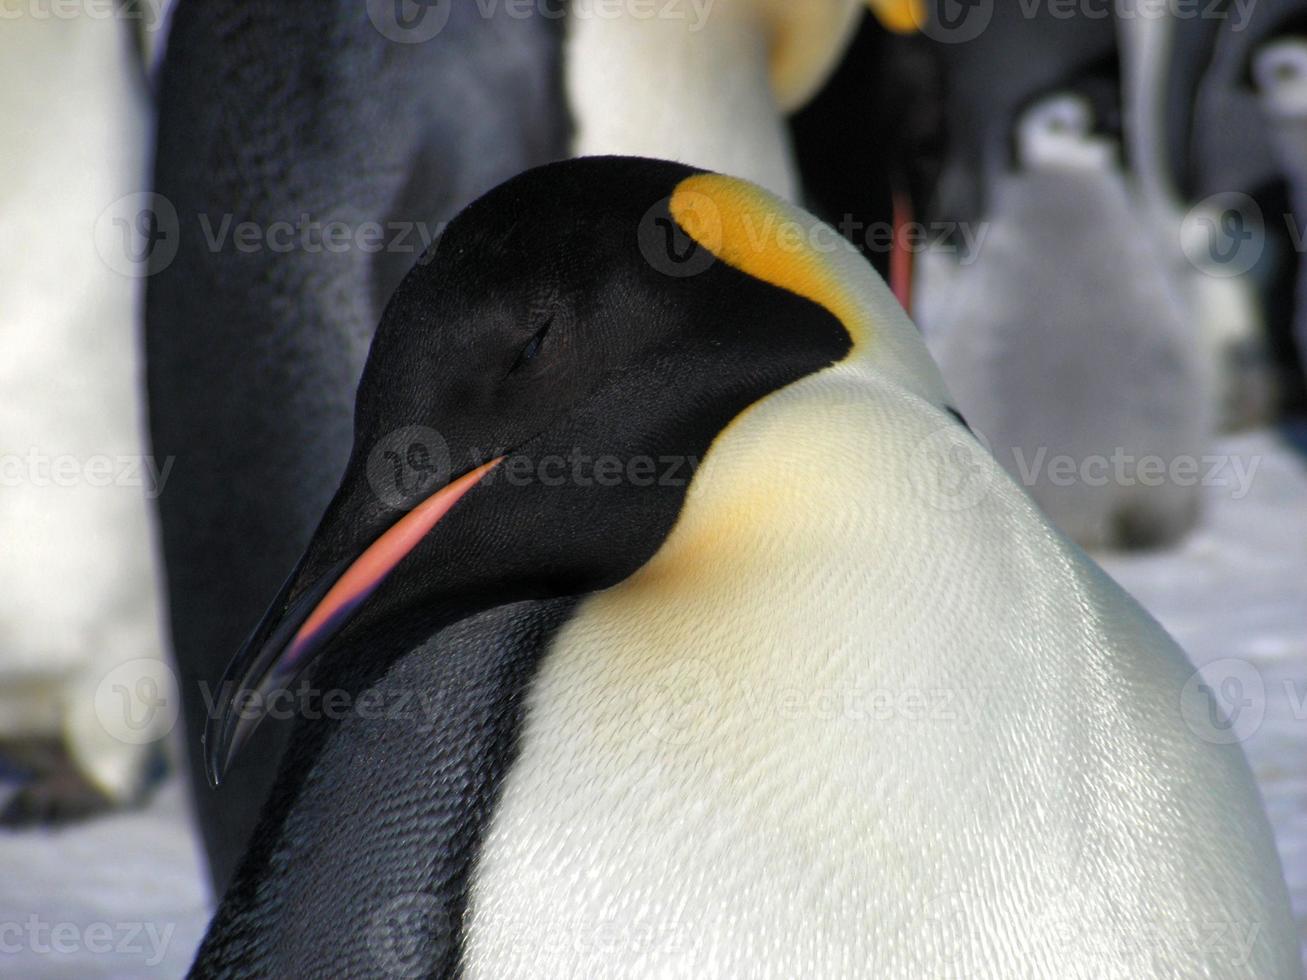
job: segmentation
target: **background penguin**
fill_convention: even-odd
[[[1255,69],[1258,52],[1282,37],[1291,37],[1307,29],[1307,3],[1302,0],[1259,0],[1255,3],[1225,6],[1217,17],[1182,19],[1185,34],[1195,36],[1203,54],[1197,89],[1193,93],[1191,119],[1176,157],[1181,189],[1193,200],[1215,199],[1219,217],[1236,222],[1232,245],[1246,240],[1254,250],[1252,273],[1263,295],[1268,345],[1275,365],[1275,408],[1283,415],[1301,414],[1307,407],[1307,360],[1294,336],[1293,315],[1299,270],[1296,254],[1300,249],[1291,230],[1281,218],[1293,210],[1291,171],[1286,171],[1273,129],[1277,125],[1266,116],[1267,99]],[[1252,198],[1252,208],[1245,198],[1239,207],[1227,207],[1224,198],[1234,194]],[[1243,251],[1234,247],[1236,259],[1243,260]]]
[[[1177,144],[1175,126],[1188,118],[1193,85],[1176,91],[1176,78],[1193,81],[1192,28],[1166,7],[1139,0],[1119,12],[1124,143],[1134,197],[1143,206],[1159,255],[1166,258],[1186,307],[1185,316],[1196,341],[1202,344],[1213,380],[1217,427],[1226,432],[1269,422],[1273,414],[1276,374],[1269,350],[1256,282],[1247,272],[1215,258],[1209,243],[1201,240],[1222,217],[1211,201],[1186,208],[1178,191],[1175,154],[1184,152]]]
[[[301,723],[259,834],[200,951],[193,975],[380,974],[483,977],[971,975],[1138,976],[1300,977],[1297,944],[1270,832],[1239,747],[1203,737],[1217,721],[1186,710],[1191,667],[1159,626],[1046,521],[959,424],[920,337],[884,284],[835,231],[754,186],[668,163],[588,158],[527,172],[473,204],[402,284],[381,322],[360,387],[353,457],[307,551],[231,669],[240,689],[270,697],[313,665],[313,688],[344,694],[344,714]],[[219,774],[256,721],[225,699],[207,738]],[[402,432],[443,461],[402,485],[377,461],[405,448]],[[973,713],[926,717],[902,700],[941,690],[978,697]],[[618,461],[617,480],[550,479],[545,466],[580,458]],[[701,458],[692,480],[634,478],[631,462]],[[1208,920],[1253,926],[1246,948],[1214,947],[1193,930]],[[878,701],[825,703],[860,693],[888,696],[899,709],[868,716]]]
[[[837,66],[867,6],[891,29],[902,32],[916,30],[916,4],[908,0],[812,0],[799,4],[783,0],[738,0],[728,3],[687,3],[670,6],[668,16],[650,17],[635,7],[598,0],[572,0],[569,10],[565,87],[576,127],[571,149],[576,156],[623,153],[672,159],[750,179],[791,200],[800,200],[800,180],[786,118],[811,100]]]
[[[141,714],[130,731],[114,723],[114,685],[131,692],[139,681],[157,682],[161,642],[146,491],[157,491],[159,473],[144,456],[136,333],[138,271],[124,238],[130,213],[118,206],[144,186],[148,109],[125,24],[116,18],[51,16],[11,11],[0,29],[0,119],[5,124],[0,174],[0,464],[0,752],[34,761],[35,779],[9,800],[1,820],[9,824],[66,819],[139,799],[156,767],[166,713]]]
[[[1307,233],[1307,86],[1307,35],[1272,39],[1255,52],[1253,66],[1254,77],[1261,93],[1263,111],[1270,137],[1288,185],[1292,212],[1285,217],[1295,223],[1290,237],[1294,239],[1294,257],[1297,261],[1293,335],[1305,369],[1307,369],[1307,277],[1304,260],[1303,235]],[[1307,22],[1302,27],[1307,33]]]
[[[943,61],[949,139],[934,195],[923,210],[928,228],[957,228],[945,242],[933,239],[921,253],[913,287],[913,309],[963,411],[1013,475],[1021,479],[1060,526],[1088,546],[1167,543],[1189,529],[1197,512],[1195,488],[1124,486],[1116,477],[1051,481],[1049,474],[1023,473],[1013,450],[1019,446],[1024,462],[1069,454],[1077,468],[1093,456],[1201,454],[1212,426],[1214,373],[1210,358],[1199,357],[1195,309],[1214,310],[1214,287],[1183,261],[1177,229],[1174,241],[1134,186],[1109,135],[1119,131],[1121,103],[1116,31],[1130,35],[1112,16],[1060,15],[1050,7],[1031,12],[1010,5],[972,4],[949,21],[941,4],[925,30]],[[1126,54],[1132,113],[1152,106],[1135,47]],[[1222,314],[1235,318],[1247,309],[1223,301]],[[1072,94],[1072,102],[1052,104],[1059,94]]]
[[[950,0],[936,0],[927,4],[929,18],[923,31],[942,67],[947,140],[935,195],[921,209],[932,221],[976,223],[984,218],[990,205],[986,195],[998,177],[1010,169],[1013,135],[1018,116],[1042,96],[1064,88],[1083,86],[1086,80],[1110,68],[1115,56],[1115,24],[1111,17],[1068,15],[1056,5],[1026,5],[1006,3],[954,3]]]
[[[151,427],[156,455],[177,457],[168,491],[159,501],[175,653],[188,729],[199,822],[218,894],[244,848],[276,766],[281,734],[270,724],[259,747],[216,795],[204,787],[198,739],[226,659],[309,536],[350,445],[350,401],[379,312],[392,290],[445,221],[472,198],[526,167],[564,155],[567,129],[560,87],[558,22],[539,11],[525,19],[506,3],[484,18],[478,4],[303,3],[250,4],[233,0],[181,0],[173,11],[159,83],[160,96],[155,188],[163,198],[146,317]],[[236,238],[247,221],[268,236],[249,245]],[[331,244],[332,221],[345,239]]]
[[[1086,547],[1168,544],[1189,529],[1198,515],[1199,487],[1167,478],[1155,484],[1139,467],[1145,458],[1159,458],[1168,468],[1177,456],[1201,456],[1211,432],[1211,369],[1194,339],[1183,294],[1119,168],[1116,141],[1094,135],[1090,103],[1074,95],[1061,93],[1038,102],[1019,121],[1016,168],[994,183],[984,243],[949,271],[949,283],[921,313],[927,342],[964,413],[1007,468],[1059,527]],[[1068,480],[1056,472],[1057,458],[1069,459],[1075,469]],[[1123,475],[1116,474],[1116,458],[1125,459]]]

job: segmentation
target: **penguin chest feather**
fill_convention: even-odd
[[[721,434],[696,475],[677,526],[653,559],[629,580],[584,602],[553,642],[531,691],[519,749],[477,860],[463,941],[467,977],[813,977],[958,975],[1008,977],[1016,963],[1047,976],[1292,975],[1292,923],[1263,921],[1281,889],[1264,817],[1228,801],[1257,798],[1239,753],[1196,741],[1175,709],[1188,672],[1181,652],[1133,602],[1053,532],[985,454],[973,455],[982,492],[951,508],[932,496],[929,447],[954,422],[914,393],[840,364],[763,399]],[[1203,941],[1219,918],[1225,929],[1219,951]]]

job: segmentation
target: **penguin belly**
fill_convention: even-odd
[[[602,0],[576,0],[569,11],[564,83],[576,126],[572,147],[575,156],[621,154],[674,160],[711,170],[744,177],[791,201],[799,196],[799,180],[785,115],[810,99],[838,62],[855,29],[860,6],[851,0],[813,0],[801,6],[762,0],[718,6],[687,3],[667,8],[669,16],[647,17],[615,11]]]
[[[1158,625],[1043,519],[986,454],[970,449],[970,490],[942,495],[930,453],[966,451],[968,434],[917,395],[844,364],[796,383],[756,404],[719,436],[696,476],[677,526],[652,560],[626,582],[586,599],[548,648],[527,700],[523,731],[473,874],[462,949],[466,977],[1012,977],[1299,977],[1298,952],[1278,860],[1250,773],[1237,747],[1202,742],[1186,727],[1177,706],[1192,667]]]
[[[129,212],[116,206],[144,185],[148,113],[123,25],[115,19],[20,18],[6,23],[0,60],[0,117],[6,120],[6,151],[0,171],[0,265],[6,278],[0,292],[0,388],[5,392],[0,412],[0,686],[6,690],[0,712],[0,739],[58,738],[82,777],[109,800],[123,803],[141,791],[152,742],[163,734],[165,711],[127,734],[95,708],[97,689],[118,684],[129,693],[140,676],[156,677],[163,668],[147,496],[161,475],[145,457],[136,334],[138,281],[113,221]]]

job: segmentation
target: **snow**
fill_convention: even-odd
[[[1179,639],[1215,691],[1234,676],[1247,703],[1239,727],[1274,826],[1307,952],[1307,427],[1289,433],[1255,432],[1223,439],[1213,453],[1255,469],[1243,493],[1228,462],[1205,492],[1207,508],[1200,529],[1176,549],[1156,554],[1100,556],[1100,562]],[[175,778],[140,812],[119,814],[61,832],[0,833],[0,975],[43,980],[170,977],[183,976],[209,915],[197,844],[189,831],[183,787]]]
[[[1206,510],[1199,529],[1174,550],[1155,554],[1096,556],[1102,565],[1174,635],[1215,691],[1237,692],[1240,700],[1249,699],[1235,725],[1244,736],[1242,744],[1257,777],[1275,832],[1307,960],[1307,425],[1283,432],[1259,431],[1225,438],[1213,449],[1213,456],[1229,458],[1223,477],[1228,485],[1205,487]],[[1240,495],[1235,460],[1250,474],[1246,495]],[[1222,688],[1234,678],[1240,686]]]
[[[182,781],[173,777],[144,810],[112,815],[59,832],[33,831],[0,835],[0,976],[37,980],[135,980],[184,976],[210,915],[198,844],[191,833]]]

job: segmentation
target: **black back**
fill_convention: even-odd
[[[161,73],[156,185],[160,196],[153,274],[148,282],[146,328],[150,422],[155,454],[177,459],[160,508],[175,653],[179,670],[198,814],[216,891],[220,894],[247,842],[280,754],[285,732],[270,723],[218,792],[204,786],[199,741],[211,694],[228,661],[307,542],[350,452],[352,395],[383,303],[439,226],[472,198],[523,168],[564,155],[567,129],[558,65],[561,29],[552,17],[512,17],[503,3],[487,18],[475,3],[402,4],[295,0],[180,0]],[[433,37],[415,44],[385,18],[421,12],[448,19]],[[310,223],[345,222],[347,246],[338,248]],[[241,222],[254,222],[253,239],[242,237]],[[381,251],[369,223],[380,223]]]
[[[293,977],[450,976],[456,971],[470,869],[504,775],[515,753],[525,690],[550,636],[575,604],[570,599],[502,606],[462,621],[402,658],[378,678],[359,670],[337,688],[353,700],[364,687],[376,701],[378,718],[350,712],[339,725],[301,724],[286,756],[287,763],[249,855],[227,895],[192,968],[195,977]]]

